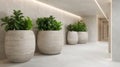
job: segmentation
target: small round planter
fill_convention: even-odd
[[[6,32],[5,43],[5,52],[7,57],[9,61],[14,62],[24,62],[28,61],[34,56],[35,46],[35,37],[33,31],[27,30],[16,30],[14,31],[10,31]]]
[[[87,43],[88,39],[88,32],[78,32],[78,42],[79,44],[83,44]]]
[[[64,45],[64,41],[63,43],[64,40],[63,37],[63,33],[60,31],[39,31],[38,34],[37,43],[40,53],[50,55],[60,54],[63,46]]]
[[[68,44],[73,45],[77,44],[78,42],[78,33],[74,31],[69,31],[67,37]]]

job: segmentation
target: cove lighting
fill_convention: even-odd
[[[39,1],[37,0],[33,0],[33,2],[41,5],[42,6],[56,10],[69,15],[82,19],[83,18],[75,14],[69,12],[55,7],[47,4]]]
[[[100,9],[104,16],[107,20],[108,21],[109,21],[106,15],[103,10],[99,4],[97,0],[94,0],[98,7]]]

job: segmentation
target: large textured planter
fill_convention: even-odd
[[[78,43],[78,33],[74,31],[69,31],[67,37],[68,44],[72,44],[73,45]]]
[[[55,54],[60,54],[63,46],[64,44],[63,40],[64,41],[63,37],[63,33],[60,31],[39,31],[38,34],[37,43],[39,50],[42,54],[54,55]]]
[[[79,44],[83,44],[87,43],[88,39],[88,32],[78,32],[78,42]]]
[[[7,57],[9,61],[14,62],[25,62],[29,60],[33,57],[35,49],[35,37],[33,31],[27,30],[17,30],[15,31],[10,31],[6,32],[5,43],[5,52]]]

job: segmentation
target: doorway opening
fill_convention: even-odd
[[[104,42],[108,42],[109,40],[109,22],[105,19],[107,18],[99,18],[98,27],[98,40]]]
[[[107,20],[106,18],[99,18],[98,21],[98,41],[103,42],[109,43],[108,44],[108,52],[111,53],[111,49],[110,38],[110,24]]]

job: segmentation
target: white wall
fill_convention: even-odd
[[[97,42],[98,40],[98,21],[96,16],[87,16],[89,17],[84,17],[84,19],[88,28],[88,41],[91,42]]]
[[[65,12],[59,9],[57,9],[53,7],[51,7],[49,6],[34,0],[6,0],[8,1],[4,0],[0,0],[0,18],[4,17],[8,15],[12,14],[13,9],[18,9],[22,10],[22,11],[26,17],[27,16],[28,16],[32,18],[34,22],[33,22],[34,24],[37,17],[42,17],[51,15],[55,16],[57,20],[59,20],[63,22],[63,24],[64,28],[63,26],[64,35],[66,33],[65,28],[68,24],[72,23],[81,19],[81,17],[79,17],[70,13]],[[4,53],[4,33],[2,29],[0,27],[0,58],[3,58],[5,54]],[[65,35],[64,39],[66,37]]]
[[[113,14],[112,17],[112,59],[115,61],[120,61],[120,0],[113,0],[112,11],[113,11],[112,14]]]

